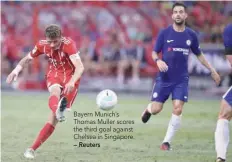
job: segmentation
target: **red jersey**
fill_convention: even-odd
[[[74,73],[75,69],[75,68],[70,59],[70,56],[73,55],[77,55],[77,57],[79,57],[79,53],[76,47],[75,43],[71,38],[63,37],[62,38],[61,44],[58,49],[55,50],[51,48],[46,40],[40,40],[36,45],[32,51],[31,50],[30,55],[33,59],[34,58],[40,55],[45,54],[48,58],[48,64],[47,77],[51,77],[51,76],[55,77],[59,77],[62,78],[63,82],[66,82],[66,78]]]

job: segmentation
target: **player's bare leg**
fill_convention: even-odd
[[[32,146],[25,151],[24,156],[29,159],[34,159],[35,157],[35,150],[37,150],[41,145],[43,143],[48,139],[53,132],[55,128],[55,127],[59,121],[63,120],[63,118],[59,112],[61,109],[65,110],[66,106],[67,102],[65,105],[64,103],[66,99],[66,98],[63,97],[60,99],[61,90],[59,86],[52,86],[54,87],[50,87],[50,89],[49,106],[52,111],[47,122],[43,128],[41,130],[38,136],[34,142]],[[57,116],[57,114],[59,115],[61,116]],[[63,108],[64,106],[65,108]]]
[[[151,103],[149,103],[147,107],[142,114],[142,122],[145,123],[150,119],[151,115],[155,115],[159,113],[162,109],[163,107],[163,103],[154,101]]]
[[[180,100],[173,100],[173,109],[172,116],[170,120],[166,134],[166,135],[161,146],[161,149],[164,150],[171,150],[170,144],[172,139],[177,131],[180,127],[181,123],[181,116],[184,104],[184,102]]]
[[[219,114],[216,128],[215,133],[215,147],[217,155],[217,159],[216,162],[224,162],[226,158],[227,149],[229,142],[229,121],[231,120],[232,116],[232,107],[223,99],[221,102],[220,110]]]

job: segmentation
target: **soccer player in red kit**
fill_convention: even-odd
[[[38,136],[32,146],[25,151],[24,155],[26,158],[33,159],[35,156],[34,152],[42,143],[46,141],[53,132],[57,123],[65,120],[64,113],[65,109],[70,110],[73,102],[77,94],[79,84],[81,76],[83,72],[84,68],[74,41],[72,39],[62,36],[61,30],[59,26],[51,24],[45,30],[46,40],[40,40],[29,54],[20,60],[20,61],[14,70],[8,75],[7,79],[7,83],[11,83],[16,80],[18,75],[25,65],[30,62],[33,58],[37,57],[43,54],[48,57],[49,67],[46,75],[46,79],[47,85],[50,95],[48,102],[49,107],[52,112],[47,122],[40,132]]]

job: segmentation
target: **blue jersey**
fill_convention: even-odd
[[[225,49],[225,54],[232,54],[232,23],[230,24],[228,24],[225,28],[223,34],[223,38]]]
[[[223,38],[225,49],[225,54],[227,55],[231,55],[232,53],[232,24],[228,24],[225,28],[223,34]],[[227,92],[223,95],[224,100],[228,102],[227,103],[232,107],[232,85]]]
[[[166,72],[160,72],[158,76],[163,82],[178,82],[184,79],[189,76],[188,71],[188,57],[190,53],[190,49],[195,55],[199,55],[202,53],[201,52],[197,35],[193,30],[187,27],[185,29],[183,32],[177,32],[174,30],[172,25],[170,25],[170,26],[160,32],[158,36],[156,44],[153,50],[158,53],[162,52],[162,59],[168,66],[168,71]]]

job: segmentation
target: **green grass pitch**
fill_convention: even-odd
[[[100,148],[95,147],[89,148],[73,147],[80,141],[73,139],[73,130],[74,124],[73,115],[73,111],[67,114],[68,120],[64,123],[59,124],[56,128],[53,134],[36,152],[36,159],[31,160],[35,162],[126,162],[214,162],[215,158],[214,141],[214,132],[216,124],[217,114],[219,110],[219,100],[206,101],[190,100],[185,106],[182,121],[182,126],[180,130],[176,135],[172,143],[173,151],[167,152],[161,151],[159,147],[164,137],[171,114],[171,104],[170,100],[165,104],[164,109],[160,114],[153,116],[147,124],[143,124],[140,119],[141,115],[150,98],[140,97],[134,97],[123,95],[118,95],[119,103],[114,110],[120,114],[119,120],[134,120],[133,131],[133,135],[134,139],[130,140],[119,140],[115,141],[109,140],[87,140],[87,142],[96,142],[101,144]],[[2,162],[24,162],[31,161],[24,158],[23,154],[26,148],[31,145],[40,130],[47,120],[50,111],[47,105],[48,94],[27,94],[21,95],[13,93],[2,93],[1,132],[1,150]],[[80,112],[90,112],[98,111],[95,104],[95,95],[80,94],[77,98],[73,106],[73,110]],[[232,141],[229,146],[227,159],[232,162]],[[89,117],[88,120],[95,120],[97,117]],[[81,128],[85,125],[79,125]]]

